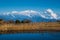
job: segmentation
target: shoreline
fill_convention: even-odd
[[[23,30],[25,31],[21,30],[7,30],[3,31],[0,31],[0,34],[5,34],[16,33],[39,33],[50,32],[60,32],[60,30]]]

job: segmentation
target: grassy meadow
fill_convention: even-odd
[[[13,32],[11,31],[15,32],[19,32],[17,31],[21,32],[23,31],[23,32],[27,31],[27,32],[31,31],[29,32],[40,31],[60,31],[60,23],[56,22],[41,22],[39,23],[25,23],[15,24],[11,23],[7,24],[1,24],[0,27],[0,33],[3,32]]]

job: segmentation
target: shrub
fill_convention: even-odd
[[[3,19],[0,19],[0,21],[3,21]]]
[[[60,22],[60,20],[57,20],[57,22]]]
[[[9,20],[8,23],[14,23],[14,21],[13,20]]]
[[[21,21],[17,20],[16,19],[15,23],[21,23]]]
[[[31,21],[27,19],[25,20],[24,20],[20,23],[30,23]]]
[[[3,24],[4,22],[4,20],[2,19],[0,19],[0,24]]]

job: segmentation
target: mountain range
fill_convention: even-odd
[[[47,9],[46,11],[42,12],[33,10],[29,10],[19,11],[14,11],[3,13],[1,14],[0,12],[0,19],[7,20],[23,20],[28,19],[32,21],[33,22],[50,22],[48,21],[52,22],[56,22],[55,21],[60,19],[60,17],[57,15],[59,14],[57,14],[51,9]]]

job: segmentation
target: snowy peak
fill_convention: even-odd
[[[48,9],[43,12],[33,10],[29,10],[19,11],[13,11],[0,14],[0,18],[7,19],[12,19],[10,18],[15,19],[24,19],[29,18],[35,20],[41,20],[41,18],[44,19],[59,19],[60,15],[59,17],[58,14],[56,14],[52,9]]]
[[[53,19],[57,19],[58,17],[59,16],[55,13],[54,13],[52,9],[47,9],[45,13],[49,14],[52,20]]]
[[[17,15],[21,15],[30,17],[36,15],[40,14],[36,11],[32,10],[25,10],[23,11],[15,11],[4,13],[2,14],[5,15],[14,15],[12,16]]]

